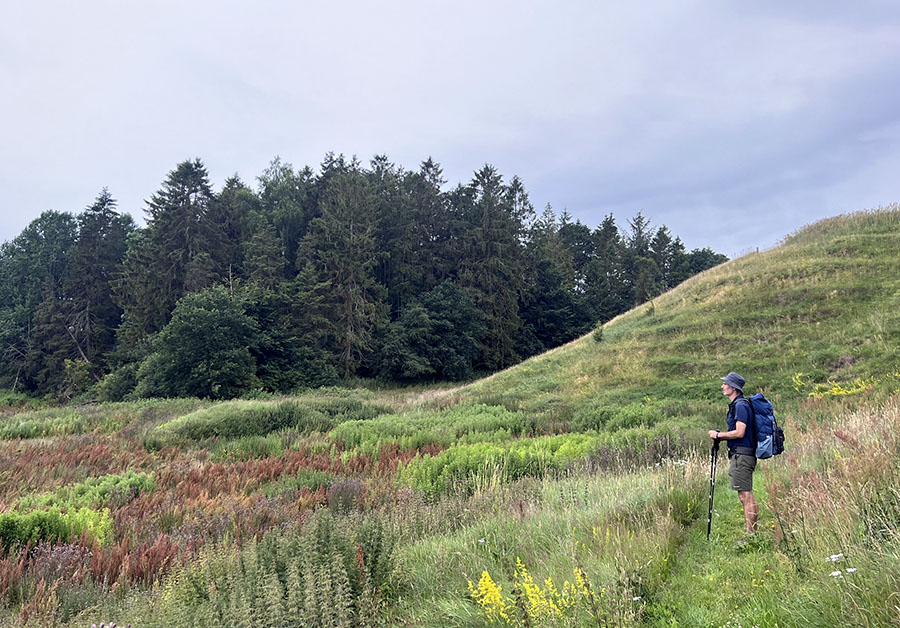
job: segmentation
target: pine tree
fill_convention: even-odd
[[[530,227],[524,253],[524,274],[525,280],[520,300],[520,311],[524,324],[517,337],[517,351],[524,356],[529,356],[572,340],[586,330],[586,326],[594,322],[580,311],[577,298],[575,265],[571,252],[560,234],[560,227],[552,209],[548,204],[540,218]]]
[[[459,264],[458,281],[485,316],[488,330],[482,339],[483,351],[481,366],[494,371],[517,362],[514,337],[521,324],[518,308],[519,291],[522,287],[522,270],[519,246],[525,230],[519,216],[526,213],[527,202],[521,189],[508,189],[503,185],[501,175],[492,167],[488,165],[477,171],[468,191],[454,195]]]
[[[207,212],[208,221],[217,237],[221,242],[221,250],[216,252],[218,264],[229,272],[230,276],[242,276],[246,243],[250,238],[251,229],[248,224],[252,217],[260,211],[261,202],[256,194],[240,180],[239,176],[235,175],[227,179],[222,190],[213,200]]]
[[[334,176],[321,201],[321,216],[313,221],[302,249],[310,260],[321,281],[328,284],[332,299],[333,319],[336,323],[341,365],[344,377],[352,376],[372,351],[375,332],[386,325],[388,313],[384,287],[375,280],[374,271],[378,257],[375,235],[377,230],[377,222],[371,190],[361,172]]]
[[[313,172],[308,168],[295,172],[292,165],[276,157],[259,178],[260,190],[260,201],[263,214],[277,232],[285,262],[283,269],[289,278],[306,263],[298,260],[298,250],[301,242],[308,230],[311,221],[318,215],[317,186]]]
[[[594,231],[595,249],[595,257],[584,266],[585,281],[584,298],[596,321],[606,321],[630,308],[631,304],[628,298],[628,285],[626,281],[623,261],[624,253],[624,244],[612,214],[606,216],[600,226]]]
[[[126,258],[122,284],[117,291],[118,302],[129,324],[123,339],[133,344],[160,330],[168,320],[177,300],[189,292],[202,289],[225,277],[227,272],[220,255],[227,247],[221,230],[209,218],[208,213],[213,197],[206,169],[198,159],[180,163],[168,176],[162,187],[148,200],[148,222],[145,236],[142,241],[134,241]]]
[[[263,217],[256,217],[251,235],[243,247],[244,268],[246,279],[268,289],[275,289],[284,279],[286,260],[282,255],[281,246],[276,230]]]
[[[658,290],[657,294],[671,287],[670,282],[670,275],[672,274],[674,262],[674,254],[673,241],[668,228],[664,224],[656,232],[650,244],[650,257],[656,266],[658,272],[654,279]]]
[[[70,214],[48,210],[29,224],[20,235],[0,247],[0,334],[4,359],[0,367],[0,374],[10,387],[22,385],[34,392],[57,394],[64,377],[66,359],[79,359],[77,348],[69,332],[69,319],[72,314],[72,305],[65,288],[70,274],[71,253],[77,238],[77,222]]]
[[[440,190],[445,183],[441,167],[433,159],[429,158],[421,164],[418,172],[412,173],[404,179],[404,187],[409,198],[411,218],[411,257],[407,272],[409,294],[420,295],[432,289],[442,282],[451,278],[456,267],[452,254],[452,217],[448,209],[447,196]]]
[[[387,300],[396,314],[404,305],[415,296],[415,287],[420,269],[414,264],[418,246],[415,219],[410,198],[402,182],[410,175],[388,161],[386,156],[380,155],[372,159],[370,170],[366,173],[372,193],[373,213],[377,216],[376,247],[379,253],[374,273],[377,282],[385,286],[387,290]]]
[[[120,272],[126,251],[128,235],[135,229],[130,216],[120,216],[116,210],[116,203],[105,187],[98,196],[95,202],[78,217],[78,236],[72,251],[71,271],[68,275],[66,290],[72,301],[72,318],[67,326],[75,332],[70,334],[84,360],[93,367],[95,374],[101,371],[105,357],[114,347],[116,329],[121,321],[122,310],[113,302],[113,282]]]

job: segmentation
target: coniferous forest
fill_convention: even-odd
[[[167,395],[229,398],[256,390],[283,392],[363,377],[402,382],[466,379],[503,368],[568,341],[726,259],[708,248],[687,251],[681,239],[639,213],[620,226],[610,213],[594,228],[548,207],[537,214],[519,177],[507,180],[490,164],[475,172],[471,181],[448,188],[439,165],[429,158],[411,172],[378,155],[367,165],[329,152],[316,172],[275,159],[257,180],[255,189],[234,175],[216,192],[200,159],[180,162],[146,203],[146,227],[139,229],[106,188],[79,214],[48,210],[0,249],[0,387],[65,401],[84,396],[104,401]]]

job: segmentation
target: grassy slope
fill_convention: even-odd
[[[652,625],[731,626],[823,625],[842,616],[852,597],[870,601],[897,583],[897,570],[883,569],[885,557],[896,559],[896,545],[855,544],[861,516],[872,504],[846,495],[859,493],[859,480],[879,486],[883,476],[866,476],[848,461],[850,478],[833,474],[819,486],[847,499],[808,505],[836,512],[833,521],[805,531],[803,542],[775,541],[784,532],[776,523],[767,487],[807,497],[792,481],[824,467],[847,446],[819,421],[839,425],[858,405],[871,426],[891,432],[893,413],[882,409],[881,402],[900,388],[900,229],[900,209],[860,213],[820,222],[790,237],[778,248],[737,259],[697,276],[672,291],[606,324],[599,344],[592,334],[452,393],[457,400],[470,399],[564,417],[600,411],[603,407],[654,402],[689,426],[691,417],[720,422],[724,407],[717,378],[734,369],[748,377],[750,391],[760,388],[777,400],[793,452],[779,460],[763,463],[755,491],[762,505],[761,528],[768,531],[749,552],[735,553],[734,545],[743,533],[741,506],[720,473],[713,543],[705,540],[705,514],[682,533],[677,551],[671,547],[672,539],[647,531],[606,565],[671,559],[671,570],[655,575],[656,591],[645,607],[623,610],[624,624],[640,620]],[[584,520],[607,521],[596,509],[610,506],[586,500],[572,512],[539,499],[534,518],[517,524],[514,512],[449,537],[437,537],[416,545],[406,554],[419,586],[431,594],[410,604],[410,616],[425,625],[440,625],[442,615],[449,625],[476,625],[466,618],[467,606],[458,603],[460,578],[487,567],[492,574],[502,573],[501,560],[484,558],[474,539],[495,537],[495,544],[522,555],[533,571],[562,580],[574,545],[586,540],[575,531]],[[842,549],[872,572],[852,596],[838,586],[823,558]],[[615,507],[635,497],[634,488],[621,493],[620,479],[600,477],[590,481],[593,491],[619,490]],[[687,485],[697,489],[697,477],[708,472],[708,459],[698,453],[687,460]],[[860,602],[863,625],[880,625],[878,603],[868,609]],[[659,480],[659,471],[647,471],[640,480],[651,484]],[[547,492],[574,490],[565,482],[545,488]],[[540,529],[548,519],[558,521],[552,533]],[[790,523],[812,516],[798,509]],[[439,609],[438,613],[421,610],[429,605]],[[889,458],[879,458],[890,473]],[[652,487],[636,495],[653,495]]]
[[[501,398],[526,408],[571,410],[582,405],[620,405],[649,398],[694,401],[719,401],[717,378],[734,369],[747,377],[749,390],[763,389],[789,402],[806,398],[816,383],[841,382],[846,387],[857,378],[887,381],[900,365],[895,352],[900,340],[900,207],[884,211],[860,213],[822,221],[790,237],[778,248],[736,259],[697,276],[665,294],[605,324],[600,344],[588,335],[458,391],[459,398]]]

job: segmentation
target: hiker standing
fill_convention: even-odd
[[[757,525],[758,509],[752,490],[753,473],[756,466],[756,446],[752,422],[753,416],[749,401],[743,397],[744,378],[734,372],[730,372],[727,376],[720,378],[723,382],[721,388],[723,392],[730,400],[727,416],[728,431],[721,432],[714,430],[709,431],[710,438],[714,440],[725,440],[728,448],[728,456],[730,460],[729,474],[732,484],[732,489],[736,490],[743,507],[747,533],[755,533]]]

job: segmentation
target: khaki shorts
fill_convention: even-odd
[[[757,462],[756,456],[740,454],[734,454],[731,459],[729,470],[729,475],[731,478],[732,489],[738,491],[752,491],[753,485],[753,475]]]

